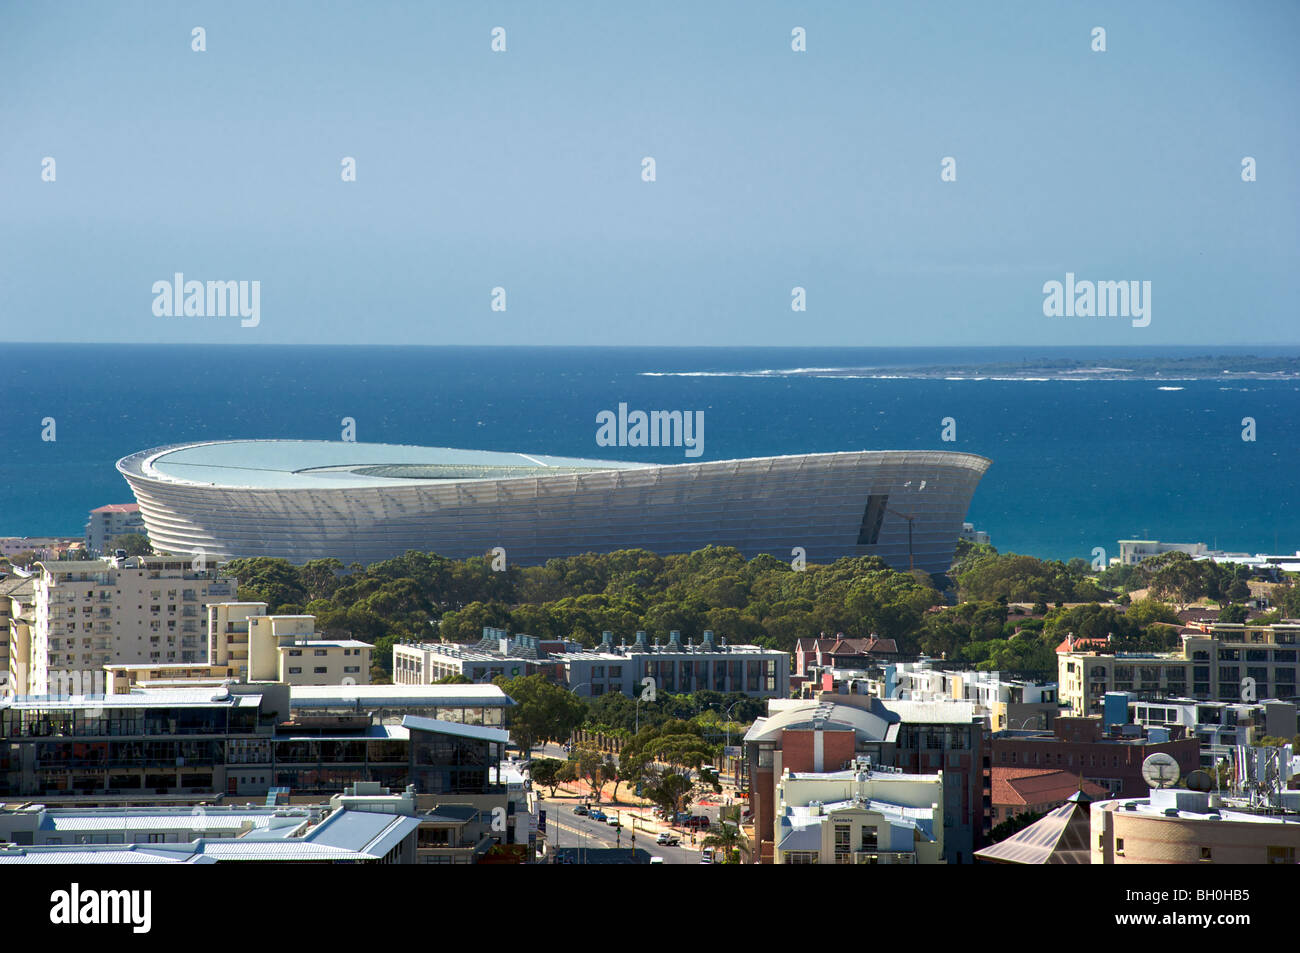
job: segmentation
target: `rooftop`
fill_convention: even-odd
[[[344,705],[396,707],[429,707],[434,706],[457,707],[506,707],[516,704],[500,687],[489,684],[421,685],[358,685],[290,686],[291,708],[323,708]]]
[[[520,478],[642,468],[645,464],[503,452],[335,441],[285,440],[235,440],[169,446],[136,453],[118,462],[118,470],[168,482],[208,486],[280,489],[308,488],[335,489]]]

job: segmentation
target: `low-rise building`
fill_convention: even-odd
[[[1106,790],[1099,785],[1081,778],[1078,774],[1059,769],[1012,767],[995,764],[992,768],[992,818],[995,826],[1024,814],[1045,814],[1059,807],[1080,790],[1090,797],[1106,796]]]
[[[1003,731],[992,738],[992,767],[1057,769],[1100,786],[1109,794],[1136,795],[1147,789],[1141,773],[1142,762],[1152,753],[1163,752],[1175,758],[1183,775],[1195,769],[1200,765],[1200,743],[1194,738],[1174,737],[1175,732],[1167,729],[1143,730],[1138,726],[1104,728],[1101,718],[1062,717],[1056,720],[1053,731]]]
[[[769,702],[770,716],[757,720],[744,737],[754,828],[754,860],[773,862],[778,811],[777,786],[786,769],[797,774],[845,770],[859,759],[869,759],[873,765],[900,769],[909,774],[943,775],[943,852],[947,863],[969,863],[974,849],[990,827],[991,807],[986,789],[988,763],[983,720],[969,702],[916,702],[872,697],[823,695],[818,701]]]
[[[1151,790],[1147,796],[1094,802],[1091,809],[1091,859],[1094,864],[1295,864],[1300,856],[1300,792],[1284,792],[1285,812],[1267,811],[1205,792],[1171,788]]]
[[[785,770],[776,788],[779,810],[773,855],[776,864],[931,864],[944,862],[943,773],[919,775],[874,767],[868,759],[861,759],[845,771],[800,773]]]

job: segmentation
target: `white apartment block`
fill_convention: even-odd
[[[154,557],[36,563],[29,667],[25,684],[17,687],[18,694],[98,694],[106,691],[103,666],[115,663],[200,663],[208,655],[208,605],[235,596],[237,581],[216,568],[195,570],[189,557]]]
[[[91,511],[85,529],[85,545],[89,556],[113,555],[111,548],[113,541],[120,536],[129,534],[148,535],[137,503],[128,504],[111,504],[99,507]]]

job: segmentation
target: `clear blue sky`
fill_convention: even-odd
[[[476,344],[889,345],[1297,343],[1300,336],[1295,279],[1300,250],[1300,56],[1300,3],[1010,3],[223,3],[3,3],[0,19],[0,340]],[[1044,318],[1041,285],[1070,271],[1082,278],[1151,280],[1153,323],[1139,330],[1124,320]],[[260,280],[262,322],[153,316],[151,284],[179,270],[189,278]],[[809,312],[791,313],[790,288],[807,287]],[[941,157],[957,158],[957,183],[939,182]],[[358,182],[340,182],[341,157],[357,158]],[[507,288],[508,311],[489,310],[490,288]],[[506,27],[508,52],[490,52],[492,27]],[[659,181],[641,182],[640,160],[655,156]],[[792,27],[807,29],[807,53],[790,51]],[[1240,181],[1245,155],[1258,159],[1258,182]],[[1091,52],[1092,27],[1107,29],[1107,53]],[[40,181],[42,157],[56,157],[57,182]],[[190,51],[193,26],[207,29],[207,52]]]

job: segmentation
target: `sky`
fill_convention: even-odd
[[[0,15],[0,341],[401,344],[727,345],[1164,345],[1300,343],[1294,276],[1300,249],[1300,56],[1300,3],[1027,3],[738,3],[3,3]],[[1151,321],[1043,315],[1043,284],[1076,279],[1151,281]],[[259,282],[259,319],[155,315],[154,282],[185,279]],[[342,181],[343,157],[356,159],[356,181]],[[943,158],[955,158],[956,181],[941,181]],[[805,288],[806,311],[791,310],[793,288]],[[1245,156],[1255,159],[1256,182],[1241,180]],[[494,27],[505,28],[505,52],[492,51]],[[792,50],[793,29],[805,30],[806,51]],[[505,311],[493,310],[493,288],[505,288]],[[204,28],[205,51],[192,50],[194,27]],[[655,159],[655,181],[643,181],[644,157]],[[1094,27],[1105,28],[1105,52],[1094,51]],[[55,159],[55,181],[43,180],[45,157]]]

